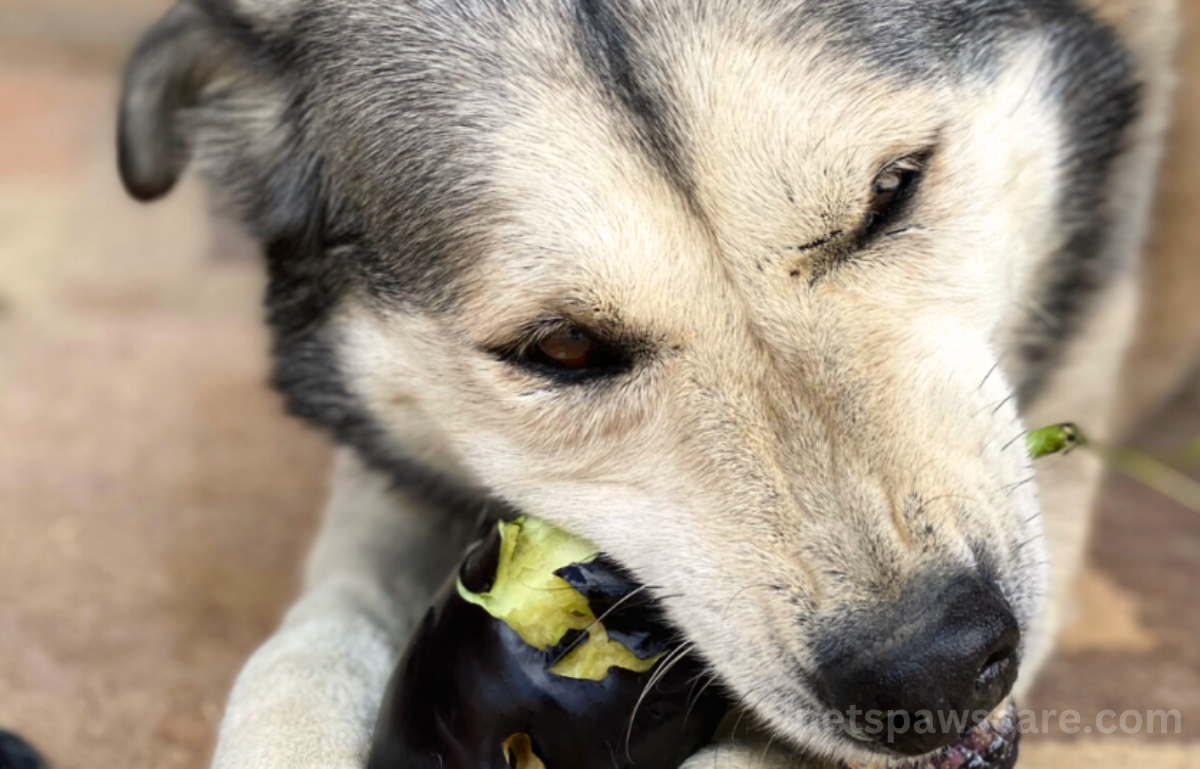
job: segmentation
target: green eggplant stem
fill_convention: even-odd
[[[1026,436],[1026,445],[1031,458],[1037,459],[1055,454],[1068,452],[1076,447],[1083,446],[1092,451],[1111,467],[1192,511],[1200,513],[1200,483],[1165,462],[1137,450],[1103,444],[1089,439],[1073,424],[1066,423],[1044,427],[1030,431]],[[1183,451],[1186,454],[1200,455],[1200,439]]]
[[[1192,467],[1200,463],[1200,435],[1191,440],[1180,449],[1175,452],[1173,458],[1176,463],[1182,467]]]
[[[1038,459],[1055,454],[1068,452],[1074,448],[1088,443],[1083,434],[1074,424],[1064,423],[1044,427],[1029,431],[1026,435],[1025,439],[1028,452],[1032,459]]]
[[[1105,446],[1093,443],[1088,446],[1099,455],[1106,463],[1133,479],[1195,512],[1200,513],[1200,483],[1167,464],[1142,452],[1124,448]]]

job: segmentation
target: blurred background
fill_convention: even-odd
[[[114,106],[120,65],[137,36],[170,4],[162,0],[0,0],[0,727],[22,732],[43,750],[56,768],[197,769],[207,766],[225,695],[240,664],[274,626],[290,598],[323,496],[328,449],[323,439],[283,415],[279,401],[266,386],[266,338],[259,319],[262,278],[255,251],[234,229],[211,218],[203,192],[189,179],[164,203],[142,208],[124,198],[114,170]],[[1028,735],[1022,751],[1024,769],[1200,768],[1200,517],[1127,479],[1113,478],[1103,495],[1089,567],[1080,583],[1080,612],[1027,707],[1078,711],[1085,725],[1101,710],[1179,710],[1182,735],[1063,734],[1052,718],[1050,734]],[[1200,398],[1188,392],[1137,441],[1151,450],[1177,446],[1200,432]],[[1188,80],[1179,100],[1180,120],[1200,136],[1200,90]],[[1184,147],[1171,157],[1171,174],[1200,173],[1198,150]],[[1200,78],[1200,50],[1184,48],[1181,67]]]

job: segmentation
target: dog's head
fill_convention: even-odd
[[[832,710],[992,709],[1006,695],[1039,611],[1045,574],[1039,510],[1017,408],[1036,397],[1089,295],[1108,275],[1102,252],[1108,173],[1137,102],[1128,63],[1111,33],[1067,0],[726,2],[644,1],[197,0],[179,5],[143,43],[129,71],[122,115],[121,162],[128,188],[143,199],[163,195],[192,155],[266,246],[280,385],[296,412],[323,422],[382,466],[419,459],[488,487],[521,508],[590,538],[642,578],[726,683],[777,730],[813,750],[857,760],[929,752],[953,737],[876,739],[820,717]]]

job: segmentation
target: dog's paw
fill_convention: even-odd
[[[681,769],[828,769],[828,767],[811,760],[799,758],[779,748],[766,743],[740,742],[721,742],[711,745],[685,762]]]
[[[213,769],[363,769],[366,765],[375,718],[395,658],[389,638],[369,621],[315,619],[293,623],[258,650],[248,662],[233,689],[222,726],[213,765]]]

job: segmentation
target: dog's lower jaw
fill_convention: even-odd
[[[993,711],[987,718],[965,733],[959,741],[926,756],[875,763],[843,762],[838,769],[1011,769],[1017,763],[1019,734],[1014,701],[1009,699]]]
[[[966,733],[960,743],[919,758],[864,760],[839,759],[829,752],[815,753],[787,746],[784,740],[770,735],[768,727],[752,728],[749,737],[729,738],[716,742],[687,761],[681,769],[1012,769],[1017,759],[1017,724],[1015,707],[1011,700],[994,711],[983,723]]]

